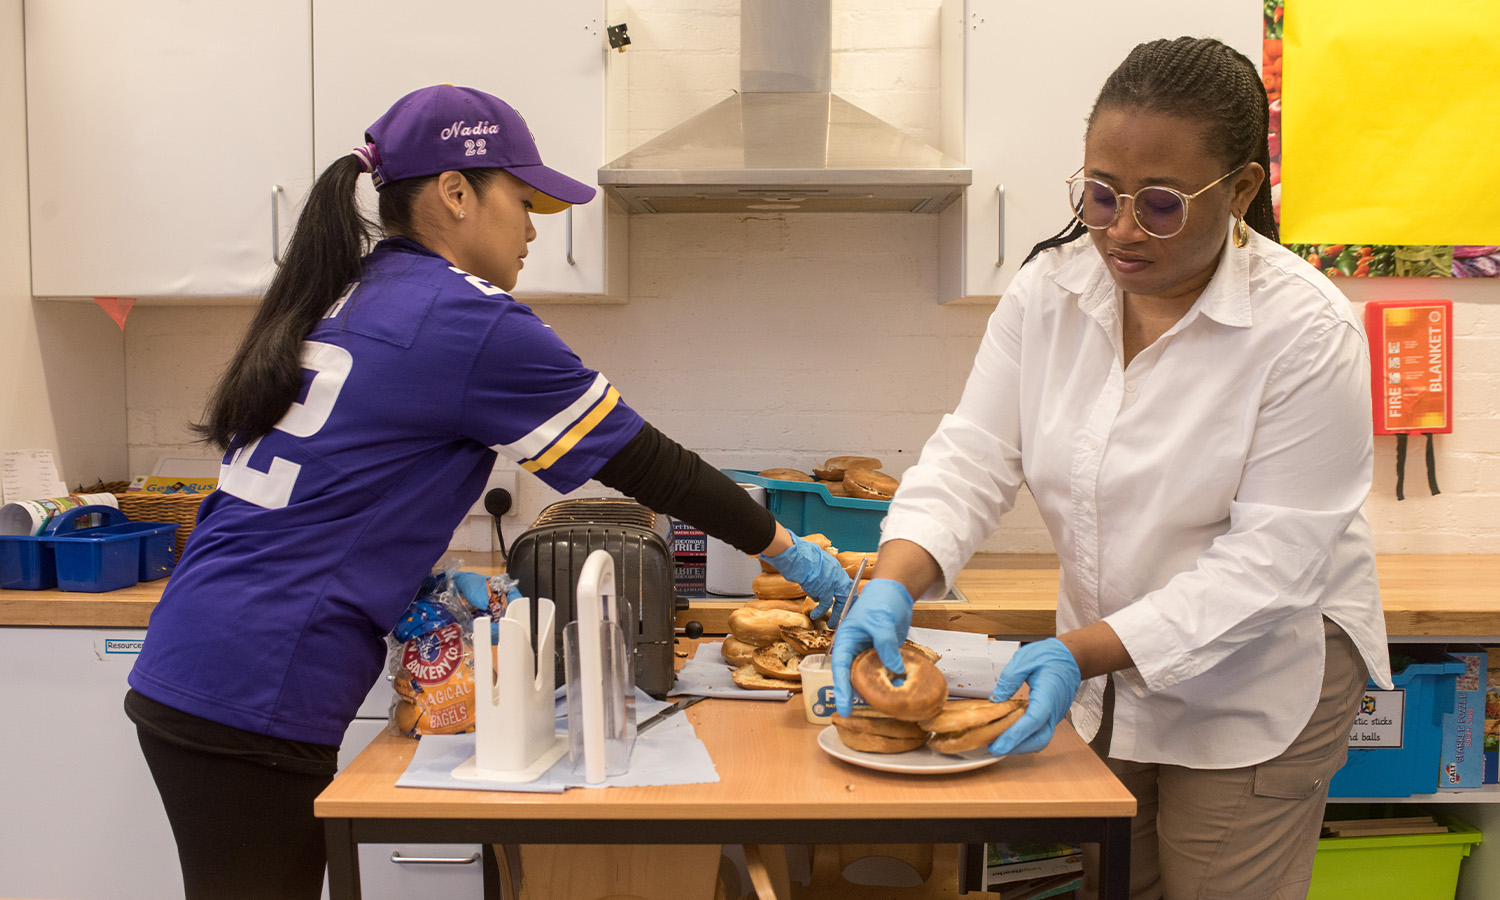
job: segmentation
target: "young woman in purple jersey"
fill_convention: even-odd
[[[313,815],[313,799],[332,780],[342,734],[384,666],[385,638],[486,484],[498,453],[565,493],[593,479],[768,561],[825,606],[848,592],[852,582],[833,556],[790,533],[721,472],[653,428],[525,306],[510,298],[535,231],[528,217],[592,200],[594,189],[544,166],[524,119],[502,100],[475,90],[442,84],[408,94],[367,130],[366,143],[328,167],[313,186],[279,271],[208,403],[200,435],[225,453],[219,490],[203,503],[192,538],[153,615],[125,702],[175,833],[188,898],[317,898],[325,866],[323,828]],[[370,172],[379,195],[380,240],[356,204],[357,178]]]

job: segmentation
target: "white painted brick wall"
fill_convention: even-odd
[[[928,216],[775,215],[767,216],[646,216],[631,220],[630,303],[621,306],[539,307],[539,312],[587,363],[604,371],[656,426],[721,467],[807,466],[838,452],[872,453],[897,476],[912,464],[935,424],[959,396],[988,313],[985,307],[936,305],[936,219]],[[1456,431],[1437,442],[1440,497],[1428,497],[1419,440],[1412,442],[1404,502],[1394,500],[1394,438],[1377,438],[1376,482],[1367,508],[1382,553],[1497,552],[1500,542],[1500,309],[1500,283],[1381,279],[1342,282],[1353,300],[1443,296],[1455,300]],[[635,146],[728,96],[738,85],[738,0],[637,0],[629,5],[628,146]],[[193,414],[249,317],[248,309],[137,308],[126,333],[131,471],[143,471],[163,452],[178,452],[187,438],[180,424]],[[834,0],[834,90],[928,143],[938,139],[938,0]],[[1047,553],[1052,547],[1030,500],[1024,500],[984,550]],[[520,515],[505,522],[508,536],[520,531],[554,495],[529,475],[521,475]],[[1050,235],[1058,222],[1017,223],[1012,226]],[[463,540],[482,541],[488,523],[479,522]]]

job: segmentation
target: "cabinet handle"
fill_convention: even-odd
[[[470,856],[465,858],[431,857],[412,857],[404,856],[398,851],[392,851],[390,861],[397,864],[430,865],[465,865],[477,863],[481,858],[481,853],[477,851]]]
[[[565,254],[566,260],[569,265],[576,265],[573,253],[573,208],[570,204],[565,210]]]
[[[281,185],[273,184],[271,188],[271,246],[273,263],[279,267],[282,263],[279,246],[279,196],[285,191]]]
[[[1005,195],[1003,185],[997,185],[997,230],[998,236],[997,259],[995,264],[996,268],[1002,267],[1005,259]]]

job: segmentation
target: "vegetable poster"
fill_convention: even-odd
[[[1262,73],[1271,104],[1271,183],[1282,240],[1329,276],[1500,277],[1500,205],[1493,201],[1500,122],[1490,109],[1500,87],[1500,4],[1492,0],[1432,0],[1419,8],[1394,0],[1261,0],[1264,22]]]

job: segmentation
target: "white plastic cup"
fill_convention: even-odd
[[[753,579],[762,572],[759,558],[745,553],[722,541],[709,537],[707,541],[705,565],[705,587],[709,593],[724,596],[749,596],[753,593],[752,588]],[[750,494],[752,500],[762,506],[766,506],[767,498],[765,487],[742,483],[738,485]]]

